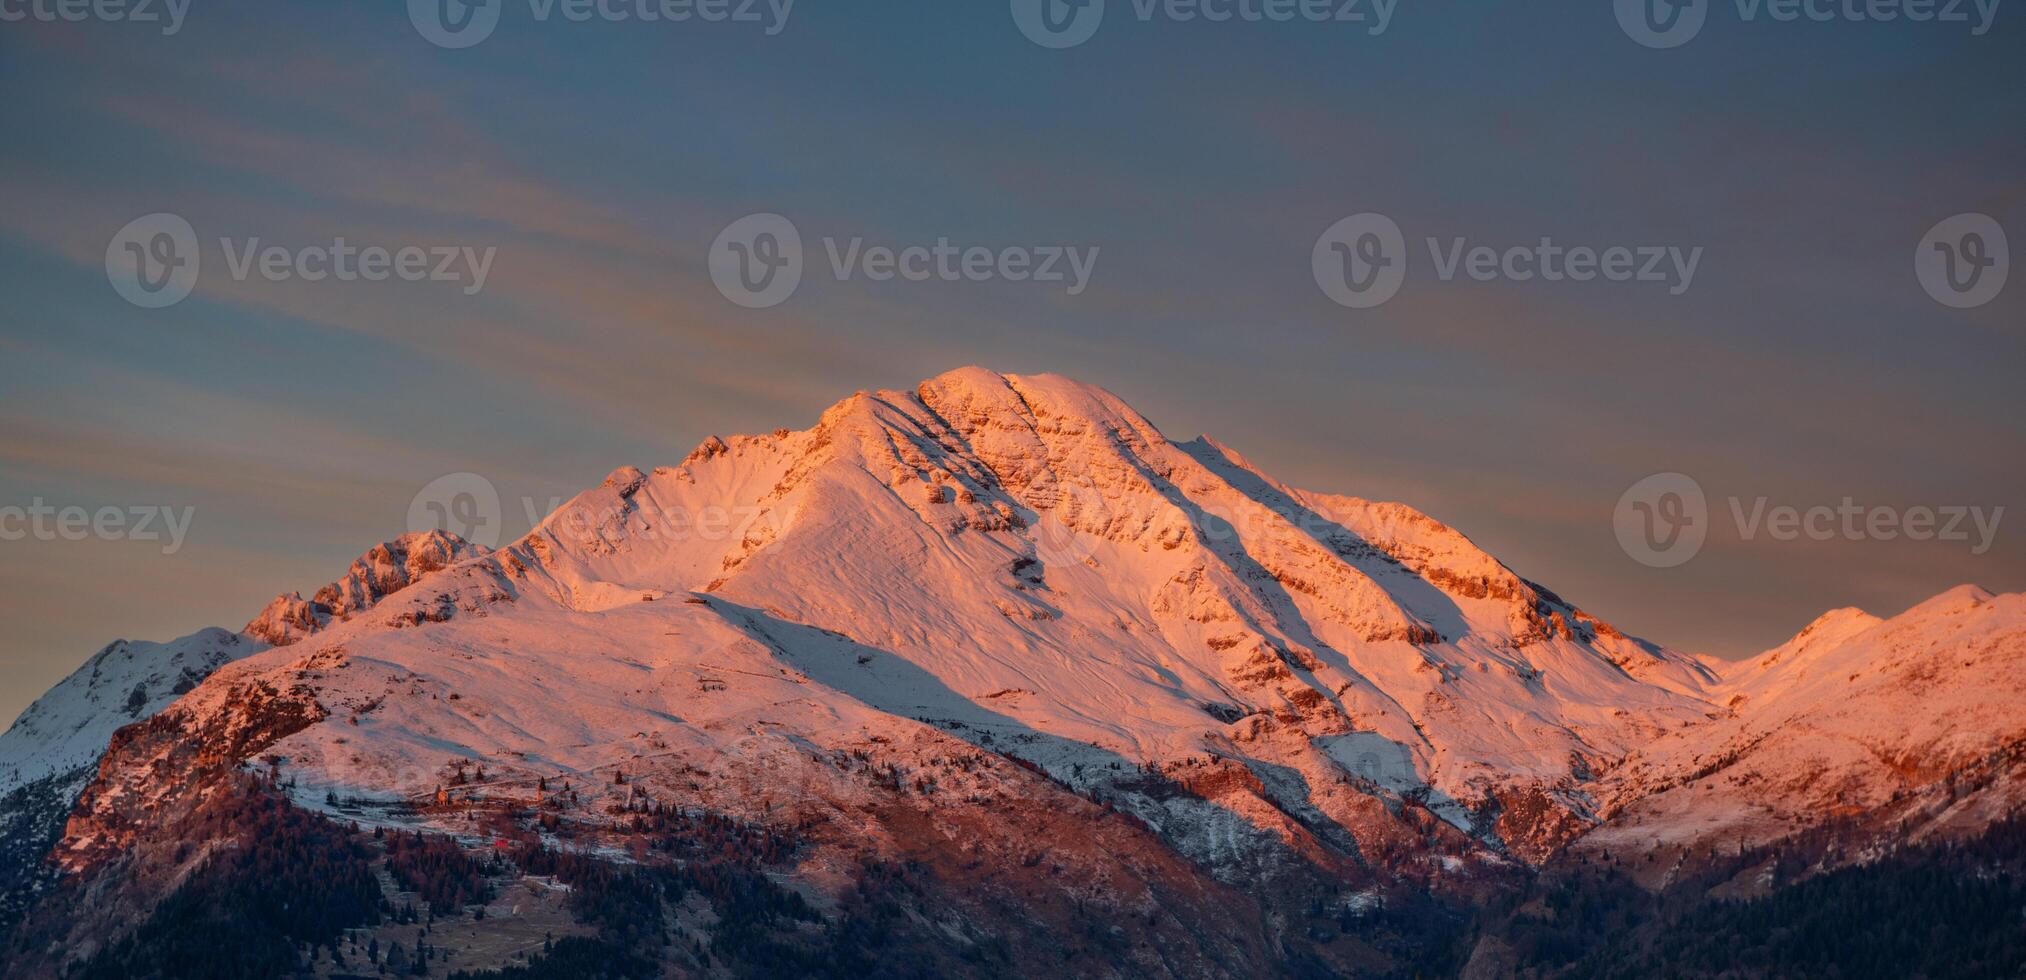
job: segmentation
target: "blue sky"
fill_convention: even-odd
[[[619,465],[673,463],[708,434],[808,426],[823,407],[857,389],[901,387],[960,364],[1062,373],[1111,387],[1179,439],[1207,431],[1297,486],[1408,502],[1460,528],[1525,574],[1624,628],[1688,649],[1736,656],[1777,643],[1826,608],[1854,604],[1887,614],[1959,582],[2025,589],[2026,281],[1977,309],[1948,309],[1923,293],[1910,261],[1927,228],[1962,211],[1990,215],[2026,248],[2026,19],[2004,8],[1983,37],[1961,24],[1748,22],[1726,1],[1686,46],[1652,51],[1625,36],[1607,3],[1424,5],[1402,0],[1383,34],[1359,25],[1142,22],[1119,0],[1088,44],[1048,51],[1023,37],[1004,3],[799,1],[778,36],[749,24],[536,21],[527,0],[508,0],[493,36],[463,51],[428,44],[399,3],[194,3],[178,32],[130,22],[0,24],[0,504],[196,508],[181,550],[133,540],[0,541],[0,720],[106,642],[241,624],[277,591],[314,588],[369,545],[400,533],[417,489],[456,470],[484,474],[504,495],[509,534],[527,525],[523,503],[576,493]],[[786,304],[744,310],[713,289],[705,256],[721,228],[755,211],[791,217],[820,266],[820,237],[893,244],[1070,245],[1101,250],[1089,287],[1076,297],[1035,283],[839,281],[813,272]],[[1723,518],[1693,562],[1661,570],[1630,561],[1612,533],[1612,511],[1628,485],[1663,470],[1694,475],[1719,513],[1728,501],[2008,509],[1987,552],[1958,541],[1746,539]],[[1654,284],[1438,280],[1422,240],[1660,246],[1703,249],[1693,286],[1677,296]],[[299,246],[347,240],[497,250],[487,285],[234,280],[217,239]],[[1373,210],[1405,228],[1411,272],[1399,295],[1374,310],[1336,306],[1312,279],[1310,249],[1336,219]],[[182,215],[205,243],[199,288],[163,310],[132,307],[109,286],[103,253],[124,224],[155,211]]]

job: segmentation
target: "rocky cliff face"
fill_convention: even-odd
[[[337,621],[371,608],[385,597],[400,591],[427,575],[463,559],[487,553],[488,549],[439,530],[411,533],[372,548],[353,563],[341,578],[319,589],[306,601],[297,591],[279,595],[240,632],[276,647],[291,645]]]

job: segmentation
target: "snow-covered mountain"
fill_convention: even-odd
[[[1706,724],[1678,731],[1640,748],[1599,782],[1596,792],[1610,821],[1586,838],[1585,845],[1609,850],[1755,846],[1816,826],[1843,820],[1866,832],[1890,827],[1892,840],[1906,842],[1977,831],[2026,802],[2026,594],[1999,595],[1962,585],[1885,621],[1855,608],[1828,612],[1787,643],[1729,668],[1708,695],[1728,712]]]
[[[344,575],[305,601],[296,592],[279,596],[239,632],[213,627],[164,643],[118,640],[105,647],[26,709],[0,738],[0,795],[21,785],[95,764],[117,728],[148,718],[194,688],[224,664],[276,646],[289,645],[339,619],[364,610],[430,573],[466,556],[486,553],[486,549],[439,532],[409,534],[372,548],[353,563]]]
[[[248,631],[294,645],[246,659],[177,707],[193,717],[239,709],[247,684],[300,691],[324,716],[272,746],[317,793],[429,795],[454,757],[529,781],[619,766],[677,746],[713,754],[770,725],[826,749],[925,722],[1004,745],[1070,784],[1107,793],[1105,774],[1211,766],[1240,775],[1206,805],[1202,820],[1232,819],[1265,836],[1304,837],[1369,821],[1368,808],[1427,807],[1475,844],[1539,854],[1582,827],[1591,815],[1581,785],[1638,744],[1707,716],[1698,688],[1716,680],[1698,661],[1627,637],[1515,574],[1454,530],[1405,506],[1293,491],[1211,440],[1175,444],[1110,393],[1053,376],[1011,377],[966,368],[904,392],[861,393],[831,408],[810,430],[708,442],[678,468],[618,471],[500,554],[469,557],[366,615],[330,622],[342,603],[280,599]],[[1322,848],[1356,852],[1350,833]],[[1183,848],[1206,853],[1217,844],[1183,838]]]
[[[1455,530],[1407,506],[1293,489],[1210,438],[1176,443],[1107,391],[1054,376],[1009,376],[967,367],[906,390],[854,394],[805,430],[708,440],[677,467],[619,470],[495,553],[435,533],[377,547],[314,597],[280,596],[240,634],[207,631],[188,685],[174,657],[143,656],[148,683],[70,679],[8,734],[6,759],[103,760],[54,853],[63,868],[83,872],[141,849],[222,774],[251,768],[290,788],[299,804],[367,823],[467,831],[485,814],[542,809],[619,848],[628,814],[649,801],[795,829],[810,842],[793,874],[823,892],[852,861],[907,860],[961,826],[967,862],[1032,868],[1026,821],[1066,820],[1105,845],[1062,850],[1055,866],[1070,880],[1143,881],[1114,902],[1305,875],[1360,888],[1451,882],[1544,861],[1565,847],[1693,846],[1718,834],[1760,841],[1857,811],[1882,812],[1952,779],[1981,781],[1969,802],[1915,822],[1976,827],[2015,809],[2026,599],[1957,589],[1889,621],[1839,610],[1753,662],[1727,667],[1628,636],[1516,573]]]
[[[191,635],[163,643],[121,640],[110,643],[64,680],[29,706],[0,738],[0,795],[26,783],[91,766],[103,752],[117,728],[151,716],[193,688],[223,664],[266,648],[264,644],[224,629],[208,628]]]
[[[92,656],[80,668],[29,706],[0,738],[0,923],[10,921],[42,877],[41,859],[58,838],[68,812],[92,776],[114,733],[121,727],[150,717],[193,688],[223,664],[266,648],[264,643],[225,630],[210,628],[167,643],[115,641]]]

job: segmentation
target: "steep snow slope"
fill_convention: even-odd
[[[1711,696],[1732,708],[1728,716],[1642,747],[1603,781],[1598,794],[1615,817],[1585,843],[1608,848],[1753,845],[1838,819],[1857,819],[1873,826],[1900,823],[1899,835],[1912,838],[1957,827],[1976,829],[2026,801],[2021,769],[2026,715],[2026,594],[1995,595],[1973,586],[1962,585],[1886,621],[1851,608],[1827,613],[1789,642],[1730,670]]]
[[[1429,811],[1450,824],[1448,850],[1473,847],[1463,833],[1524,856],[1539,856],[1588,823],[1587,778],[1637,745],[1716,712],[1697,692],[1716,678],[1693,659],[1624,636],[1521,578],[1453,530],[1402,505],[1303,493],[1280,485],[1214,441],[1175,444],[1109,392],[1054,376],[1004,376],[970,367],[904,392],[860,393],[830,408],[811,430],[708,441],[677,468],[619,470],[500,553],[467,557],[417,587],[347,619],[319,594],[320,614],[285,596],[254,624],[264,636],[299,641],[228,668],[183,703],[169,723],[199,732],[271,694],[309,725],[255,751],[285,758],[306,796],[431,798],[462,760],[526,783],[586,776],[666,758],[715,770],[744,751],[856,750],[930,727],[1016,756],[1141,815],[1192,856],[1245,861],[1263,839],[1327,860],[1366,860],[1389,838],[1420,838]],[[103,807],[150,792],[134,758],[93,803]],[[1148,775],[1189,793],[1147,790]]]
[[[44,858],[59,839],[67,815],[86,786],[116,729],[154,715],[227,662],[265,648],[265,643],[213,627],[168,643],[115,641],[32,704],[0,738],[0,925],[12,922],[35,897],[48,876]]]
[[[211,628],[165,643],[120,640],[108,645],[30,706],[0,738],[0,795],[22,784],[88,766],[97,760],[116,728],[150,716],[192,688],[225,663],[264,649],[266,645],[223,629]]]

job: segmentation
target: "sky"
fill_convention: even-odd
[[[1640,43],[1608,2],[1438,4],[1353,2],[1359,22],[1181,19],[1190,6],[1114,0],[1045,47],[1022,0],[733,3],[759,21],[651,20],[661,4],[494,0],[490,34],[445,34],[439,3],[179,0],[65,23],[54,0],[0,0],[0,722],[109,642],[240,626],[278,592],[315,589],[368,547],[408,530],[416,495],[446,474],[478,473],[498,492],[508,537],[618,466],[675,464],[706,436],[802,427],[853,390],[905,387],[959,365],[1063,374],[1110,388],[1179,440],[1207,432],[1296,487],[1407,502],[1462,530],[1517,571],[1624,629],[1682,649],[1735,658],[1778,644],[1827,608],[1854,605],[1888,615],[1958,583],[2026,590],[2026,275],[1962,308],[1934,299],[1919,256],[1983,257],[1993,278],[2019,262],[1944,219],[1980,214],[2026,249],[2026,12],[2000,6],[1983,34],[1971,23],[1776,20],[1756,2],[1712,2],[1699,32],[1670,49]],[[802,239],[800,283],[773,306],[719,285],[741,218],[780,214]],[[1464,254],[1551,246],[1656,250],[1655,279],[1548,279],[1523,257],[1473,279]],[[168,305],[134,304],[128,243],[164,262],[161,213],[187,221],[198,258],[188,295]],[[426,255],[430,274],[310,279],[339,240]],[[884,277],[867,248],[987,248],[977,274]],[[1641,553],[1682,525],[1667,473],[1686,475],[1706,503],[1691,552]],[[1359,280],[1376,255],[1405,271],[1394,292],[1332,297],[1328,269]],[[1777,508],[1864,508],[1821,535],[1774,533]],[[1340,219],[1368,213],[1401,229],[1398,255],[1361,231],[1328,248]],[[1056,249],[1088,262],[1082,281],[1036,280],[1034,264]],[[30,526],[34,508],[118,516],[93,529]]]

